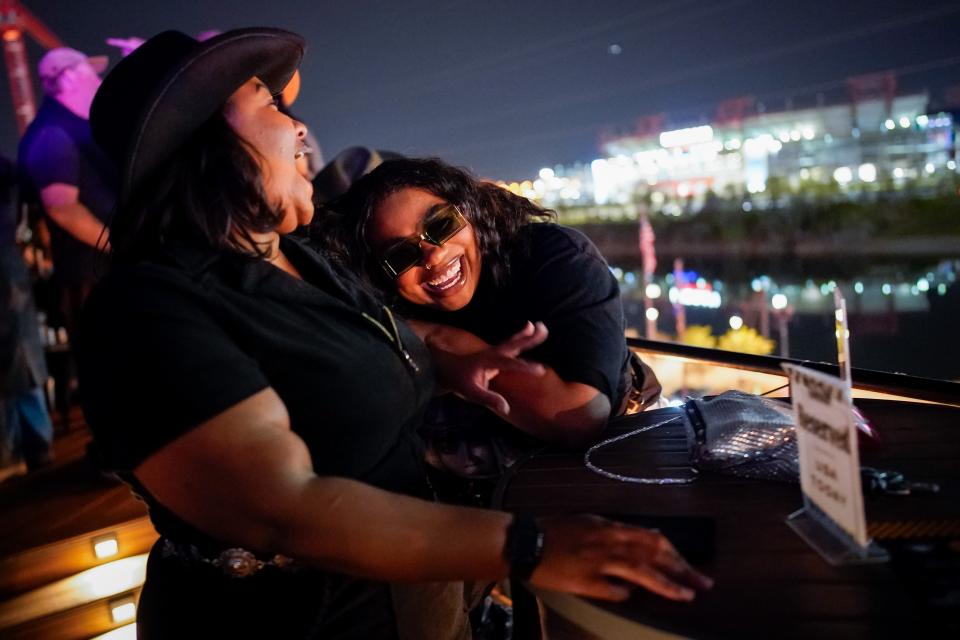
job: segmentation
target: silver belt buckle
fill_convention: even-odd
[[[211,564],[219,568],[227,577],[244,578],[255,574],[266,566],[271,566],[283,569],[292,566],[293,559],[279,554],[275,555],[268,561],[259,560],[252,552],[242,548],[230,548],[222,552]]]
[[[231,548],[223,551],[212,563],[215,566],[219,567],[224,574],[231,577],[242,578],[247,577],[256,573],[262,568],[264,563],[256,558],[256,556],[248,550],[240,548]]]

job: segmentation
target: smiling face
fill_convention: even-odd
[[[448,311],[455,311],[467,305],[476,291],[481,269],[481,257],[477,240],[472,226],[468,224],[439,247],[424,240],[420,242],[422,257],[416,265],[400,274],[394,281],[398,294],[411,303]],[[390,195],[377,206],[367,224],[366,235],[378,261],[385,251],[396,243],[422,234],[424,218],[448,202],[426,190],[415,188],[405,188]]]
[[[268,202],[283,212],[283,218],[275,230],[279,233],[289,233],[298,227],[309,223],[313,217],[312,184],[298,171],[297,162],[306,148],[305,138],[306,126],[279,111],[273,97],[265,85],[256,78],[251,78],[230,97],[224,110],[225,118],[235,132],[256,150],[262,175],[263,188]]]

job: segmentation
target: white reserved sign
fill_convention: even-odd
[[[801,485],[804,496],[864,548],[869,544],[866,530],[857,443],[857,429],[848,385],[838,378],[796,365],[784,364],[784,368],[790,376],[792,401],[797,430]]]

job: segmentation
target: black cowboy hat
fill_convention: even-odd
[[[273,28],[247,28],[227,32],[203,42],[177,31],[166,31],[151,38],[116,65],[103,81],[91,105],[90,122],[94,140],[114,159],[121,171],[120,203],[124,203],[151,173],[157,169],[185,143],[197,128],[215,114],[235,91],[253,76],[257,76],[273,94],[279,94],[291,78],[299,64],[305,48],[304,40],[294,33]]]

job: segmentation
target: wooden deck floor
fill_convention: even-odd
[[[132,496],[128,488],[117,480],[101,474],[85,457],[86,448],[91,438],[78,408],[71,410],[69,426],[65,433],[58,433],[54,445],[55,463],[53,467],[32,474],[12,477],[0,483],[0,558],[5,558],[23,551],[145,516],[145,505]]]

